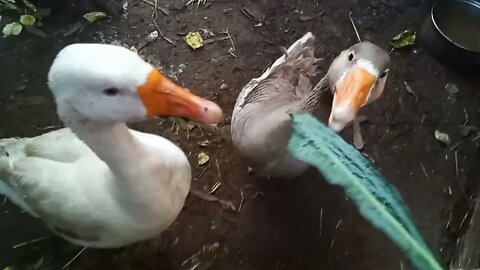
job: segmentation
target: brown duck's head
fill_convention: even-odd
[[[328,75],[329,83],[334,95],[331,113],[329,119],[329,127],[338,132],[342,130],[348,123],[354,120],[360,108],[378,99],[383,92],[391,63],[390,57],[387,52],[376,45],[369,42],[360,42],[341,52],[332,63],[328,71]]]

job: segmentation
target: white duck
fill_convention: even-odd
[[[310,77],[316,73],[315,63],[319,60],[314,56],[314,46],[315,38],[311,33],[307,33],[293,44],[261,77],[253,79],[243,88],[237,100],[233,111],[231,129],[233,143],[238,148],[239,152],[249,160],[252,167],[259,175],[280,178],[293,178],[302,174],[309,166],[293,157],[288,151],[287,147],[291,134],[291,118],[289,114],[303,112],[313,112],[317,105],[322,93],[330,88],[334,94],[333,104],[329,120],[329,126],[336,131],[340,131],[350,122],[355,119],[358,111],[361,107],[378,99],[383,91],[390,63],[390,58],[386,52],[374,44],[367,42],[362,42],[354,45],[337,56],[331,65],[326,75],[313,88]]]
[[[159,116],[178,116],[185,117],[204,123],[219,123],[222,118],[222,110],[214,103],[194,95],[187,90],[174,84],[151,65],[142,60],[138,55],[124,48],[111,45],[91,44],[75,44],[66,47],[58,54],[48,74],[48,84],[55,98],[58,115],[68,127],[33,138],[11,139],[0,139],[0,192],[6,195],[16,204],[33,215],[42,219],[54,232],[70,242],[87,247],[114,248],[155,237],[170,226],[181,210],[190,188],[191,168],[185,155],[176,145],[161,137],[128,129],[124,122],[137,121]]]

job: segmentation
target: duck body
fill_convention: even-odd
[[[213,103],[207,101],[172,83],[134,53],[126,49],[110,45],[90,44],[71,45],[60,52],[49,73],[49,85],[55,97],[58,114],[68,128],[53,131],[34,138],[13,138],[0,140],[0,193],[4,194],[25,211],[43,220],[51,230],[68,241],[81,246],[99,248],[116,248],[155,237],[168,228],[177,217],[183,206],[190,187],[191,169],[185,154],[173,143],[162,137],[129,129],[124,122],[146,119],[154,115],[175,115],[189,117],[204,123],[217,123],[221,117],[221,109]]]
[[[34,216],[40,217],[53,232],[77,245],[100,248],[107,247],[119,247],[155,237],[168,228],[177,217],[183,206],[190,187],[191,169],[187,158],[179,148],[164,138],[128,129],[132,141],[148,150],[148,161],[143,157],[135,157],[147,162],[158,162],[157,166],[148,165],[148,170],[129,167],[130,173],[140,180],[155,179],[159,181],[149,181],[140,185],[133,185],[115,175],[107,164],[102,160],[67,127],[38,137],[13,140],[0,140],[0,148],[10,157],[0,162],[0,167],[7,166],[9,168],[0,168],[0,179],[6,179],[0,183],[0,192],[6,195],[20,207]],[[119,144],[119,154],[128,155],[130,152],[123,152]],[[142,196],[131,196],[136,193]]]
[[[261,77],[253,79],[243,88],[237,100],[233,111],[231,131],[233,143],[244,157],[248,159],[253,169],[262,176],[270,176],[276,178],[292,178],[301,174],[308,168],[307,164],[293,157],[286,148],[291,135],[291,118],[290,114],[302,112],[312,112],[316,105],[322,91],[328,86],[326,80],[322,80],[314,88],[310,78],[317,73],[315,65],[319,59],[314,57],[314,36],[309,32],[293,44]]]
[[[310,167],[291,155],[288,150],[288,142],[292,134],[290,114],[299,113],[312,113],[318,104],[322,94],[330,89],[334,96],[331,113],[329,119],[329,127],[339,132],[350,122],[354,120],[359,109],[379,98],[385,85],[386,76],[390,63],[390,58],[386,52],[374,44],[367,42],[358,43],[343,51],[335,58],[325,76],[314,86],[310,78],[317,73],[315,64],[318,60],[314,55],[314,46],[315,38],[311,33],[307,33],[296,41],[261,77],[253,79],[243,88],[238,97],[233,112],[231,130],[233,143],[239,151],[248,161],[254,170],[261,176],[290,179],[302,174]]]

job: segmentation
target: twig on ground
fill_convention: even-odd
[[[457,143],[450,148],[449,150],[452,151],[458,147],[458,145],[459,147],[461,143],[459,142]]]
[[[469,121],[469,117],[465,108],[463,110],[465,117],[465,121],[463,125],[464,126],[466,126],[467,125]]]
[[[83,247],[73,258],[62,267],[62,269],[65,269],[75,260],[85,251],[86,247]]]
[[[207,2],[207,0],[190,0],[184,5],[186,6],[190,5],[195,2],[196,2],[198,7],[199,6],[202,4],[205,5]]]
[[[341,227],[343,223],[343,219],[340,219],[337,223],[336,227],[335,228],[336,230]]]
[[[240,212],[242,208],[244,200],[244,195],[243,190],[240,190],[241,199],[238,207],[238,212]]]
[[[479,139],[480,139],[480,133],[478,133],[472,140],[472,142],[474,142]]]
[[[423,163],[424,162],[420,162],[421,167],[425,177],[428,183],[429,182],[430,182],[427,172]]]
[[[155,20],[158,16],[158,0],[155,0],[154,2],[154,6],[152,14],[152,18],[155,18]]]
[[[469,214],[468,210],[465,214],[465,215],[462,220],[458,228],[461,229],[462,229],[463,225],[465,222]]]
[[[409,84],[405,81],[404,82],[405,90],[415,98],[415,102],[418,102],[418,96],[412,89]]]
[[[225,31],[221,32],[222,34],[226,34],[228,38],[229,38],[232,46],[233,51],[235,52],[236,50],[233,40],[233,39],[229,32],[229,31],[228,27]]]
[[[456,173],[457,177],[459,174],[458,159],[458,153],[456,150],[454,153],[455,161],[455,165]]]
[[[236,50],[235,45],[233,41],[233,39],[229,32],[229,31],[228,27],[225,31],[219,33],[226,34],[229,39],[232,46],[229,48],[228,53],[235,58],[237,57],[235,53]]]
[[[235,53],[234,52],[232,47],[230,47],[228,51],[228,52],[232,57],[236,58],[237,57]]]
[[[252,199],[254,199],[258,197],[259,196],[263,196],[263,192],[259,191],[257,191],[252,197]]]
[[[329,266],[330,264],[330,269],[335,269],[333,264],[332,251],[334,246],[335,240],[335,233],[334,235],[331,242],[328,256]]]
[[[468,215],[470,216],[468,224],[465,229],[461,226],[458,228],[466,231],[462,237],[458,238],[454,252],[456,258],[453,259],[450,265],[450,269],[460,270],[463,269],[478,269],[478,249],[480,242],[480,224],[479,220],[480,216],[480,207],[479,209],[480,201],[475,197],[475,204],[473,209],[467,211],[465,216],[462,221],[462,225],[466,221]]]
[[[221,172],[220,171],[218,159],[216,159],[216,165],[218,177],[221,179]]]
[[[154,2],[147,0],[141,0],[145,3],[150,5],[154,7],[154,9],[159,10],[165,15],[168,16],[170,12],[169,13],[168,9],[161,7],[158,5],[158,0],[154,0],[156,1]],[[153,13],[152,16],[153,18]],[[156,19],[156,14],[155,17]],[[155,10],[154,12],[156,12]]]
[[[323,229],[323,208],[321,208],[320,213],[320,228],[319,233],[320,231],[319,235],[322,235]]]
[[[172,40],[166,37],[160,29],[157,23],[154,19],[152,19],[153,23],[154,23],[155,27],[159,33],[162,38],[169,43],[174,46],[176,46],[176,43]]]
[[[236,207],[235,206],[232,202],[224,200],[212,195],[203,193],[203,192],[193,189],[191,189],[190,192],[193,195],[203,200],[210,202],[217,202],[221,204],[224,208],[234,211],[236,211]]]
[[[23,242],[19,244],[13,246],[12,249],[14,249],[28,245],[42,241],[48,238],[46,237],[41,237],[39,238],[38,238],[31,240]]]
[[[209,165],[204,168],[198,176],[194,178],[194,182],[195,181],[201,178],[201,177],[206,171],[207,170],[211,167],[211,163],[209,163]]]
[[[205,39],[203,43],[206,44],[208,44],[213,43],[219,41],[228,40],[231,38],[228,36],[223,36],[225,37],[213,38]]]
[[[217,181],[212,187],[209,193],[210,195],[214,193],[215,193],[216,190],[221,186],[221,182]]]
[[[363,42],[362,41],[361,39],[358,31],[354,21],[352,17],[353,12],[351,10],[349,13],[349,18],[353,28],[354,28],[354,30],[356,34],[357,38],[359,42]]]

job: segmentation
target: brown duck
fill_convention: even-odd
[[[310,78],[317,73],[316,64],[319,60],[314,54],[315,37],[311,33],[307,33],[298,40],[258,78],[252,79],[242,90],[237,99],[233,112],[231,130],[233,142],[243,156],[248,159],[252,168],[260,175],[277,178],[293,178],[302,174],[310,166],[292,157],[286,148],[291,135],[291,118],[289,114],[303,112],[313,112],[317,105],[321,95],[324,91],[330,89],[334,97],[328,125],[337,132],[341,131],[347,124],[354,120],[360,108],[378,99],[382,95],[390,64],[390,58],[386,51],[369,42],[360,42],[341,52],[333,61],[326,75],[314,86]]]

